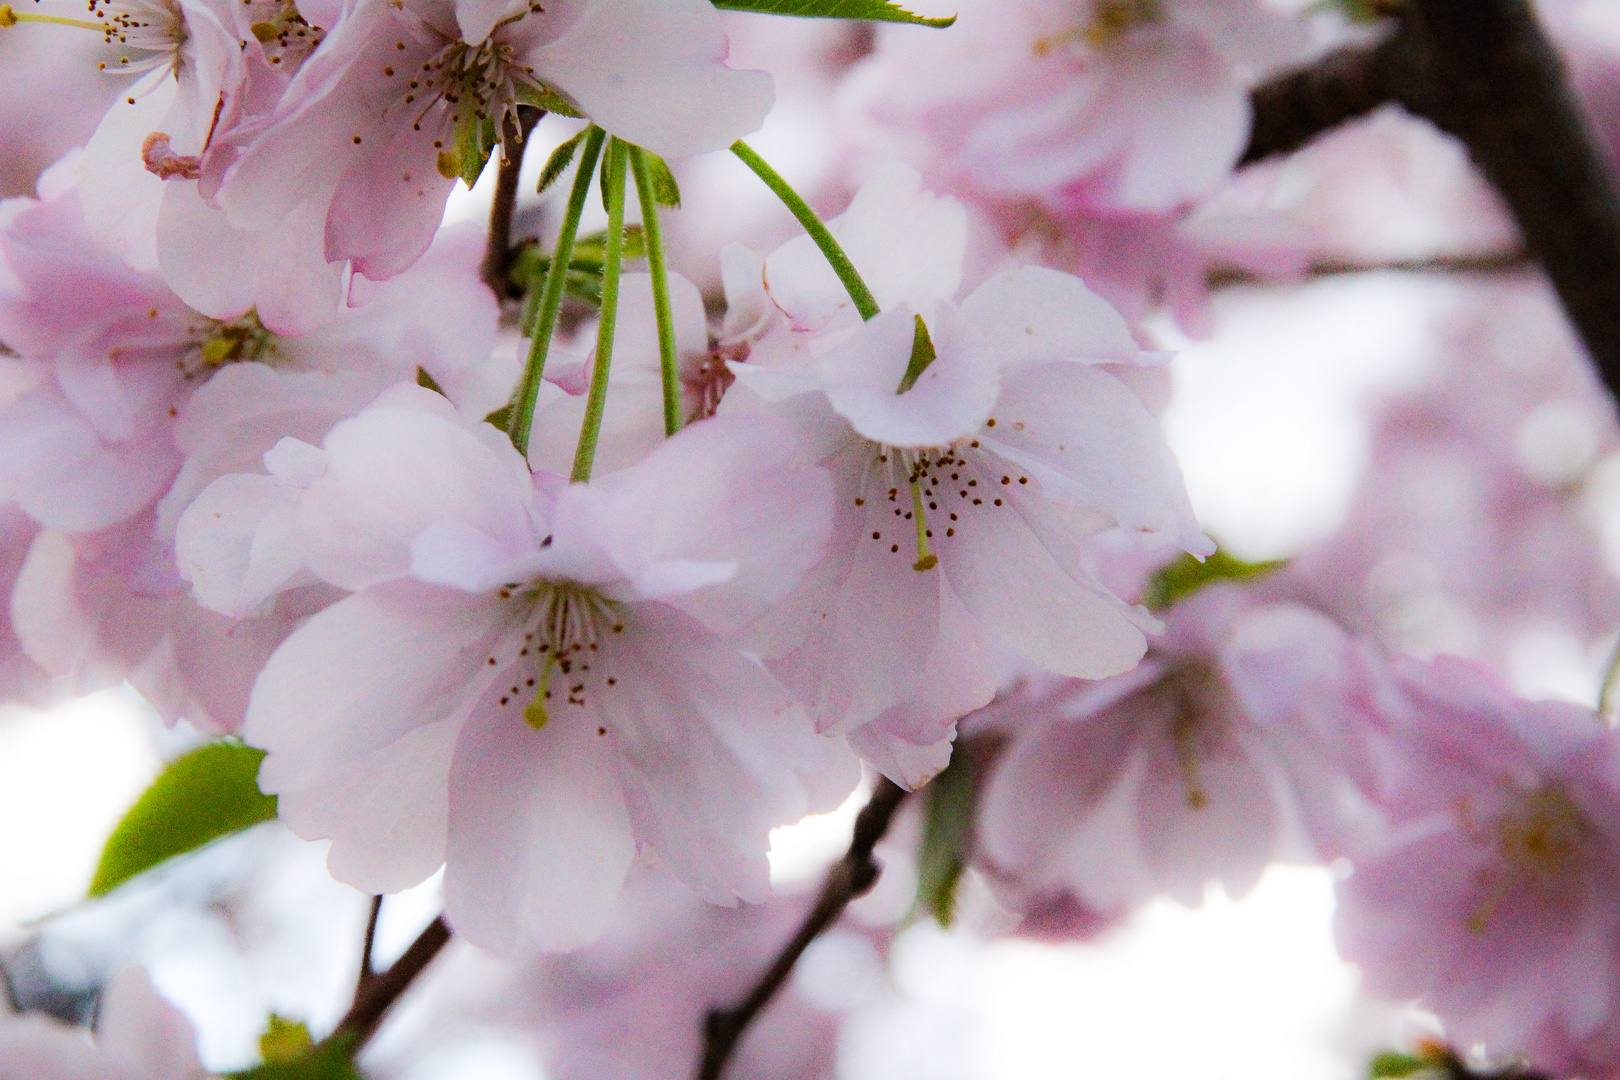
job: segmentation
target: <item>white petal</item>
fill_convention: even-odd
[[[334,878],[370,894],[392,893],[414,886],[432,875],[444,862],[448,809],[448,781],[453,749],[461,726],[456,720],[447,720],[422,726],[343,767],[331,771],[313,786],[279,796],[279,817],[300,836],[309,840],[332,839],[326,865]]]
[[[325,775],[387,745],[416,728],[451,716],[477,696],[496,669],[485,662],[496,651],[505,608],[496,596],[469,596],[461,592],[407,581],[378,586],[345,599],[313,617],[276,650],[253,688],[243,737],[270,752],[260,772],[260,787],[269,792],[295,791],[319,782]]]
[[[591,942],[604,926],[636,851],[610,740],[600,735],[592,710],[562,709],[538,732],[527,724],[519,711],[479,708],[458,741],[452,766],[447,863],[444,891],[447,914],[456,931],[480,946],[508,955],[533,947],[561,951]]]
[[[969,352],[1005,369],[1021,364],[1063,360],[1083,360],[1093,362],[1132,362],[1140,351],[1123,317],[1113,306],[1089,290],[1079,278],[1041,267],[1027,266],[999,272],[966,297],[950,325],[949,349]]]

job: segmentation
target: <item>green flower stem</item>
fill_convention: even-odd
[[[840,245],[803,199],[776,171],[740,139],[730,147],[731,151],[762,179],[795,216],[828,260],[865,321],[874,317],[881,311],[877,302]]]
[[[629,165],[634,175],[643,219],[643,236],[652,282],[652,289],[656,316],[662,380],[665,436],[674,435],[682,425],[681,391],[679,376],[679,365],[669,293],[668,277],[659,221],[659,210],[650,168],[645,153],[639,146],[629,146]]]
[[[595,357],[584,417],[571,476],[571,482],[584,483],[590,479],[605,406],[616,322],[624,241],[624,215],[628,145],[615,137],[609,144],[603,168],[604,189],[607,205],[608,221],[603,273],[599,327]]]
[[[585,142],[565,214],[543,287],[538,318],[531,332],[530,348],[522,378],[514,395],[507,430],[516,449],[526,457],[538,395],[549,348],[556,326],[581,216],[606,133],[593,125]]]

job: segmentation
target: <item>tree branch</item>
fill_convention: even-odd
[[[1328,55],[1313,66],[1283,74],[1255,88],[1250,94],[1253,116],[1250,141],[1238,163],[1240,167],[1271,156],[1300,149],[1317,136],[1405,96],[1404,91],[1418,81],[1412,40],[1402,27],[1375,46],[1347,48]]]
[[[509,273],[515,253],[512,243],[512,228],[521,169],[530,133],[544,115],[544,111],[530,105],[518,105],[516,119],[509,113],[503,115],[501,149],[498,161],[496,187],[491,209],[486,250],[481,269],[482,278],[500,299],[520,299],[523,291],[510,278]]]
[[[816,903],[795,934],[743,1000],[728,1009],[714,1009],[707,1015],[704,1031],[704,1050],[697,1076],[699,1080],[718,1080],[750,1023],[781,989],[805,949],[841,916],[848,904],[874,887],[882,868],[872,856],[873,849],[886,833],[895,813],[909,792],[883,777],[857,818],[849,850],[830,870]]]
[[[357,1002],[369,983],[376,975],[373,966],[373,957],[375,938],[383,898],[380,894],[372,897],[367,925],[365,929],[354,998]]]
[[[331,1038],[349,1036],[355,1049],[363,1045],[373,1034],[390,1008],[450,940],[450,931],[441,914],[426,928],[399,959],[385,972],[375,975],[367,981],[351,1008],[339,1023]]]
[[[1620,399],[1620,200],[1609,164],[1568,84],[1563,67],[1526,0],[1406,0],[1396,32],[1376,48],[1337,52],[1314,67],[1270,81],[1252,92],[1256,120],[1244,163],[1301,146],[1317,134],[1388,101],[1395,101],[1459,139],[1511,209],[1530,253],[1540,261],[1611,394]]]

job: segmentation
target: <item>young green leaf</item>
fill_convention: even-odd
[[[973,814],[984,769],[994,757],[994,744],[982,740],[971,743],[958,741],[949,766],[933,778],[921,792],[925,802],[923,833],[918,853],[916,908],[929,914],[943,927],[948,928],[954,919],[958,886],[973,848]]]
[[[571,163],[579,146],[587,133],[588,128],[581,131],[557,147],[548,158],[542,169],[536,192],[543,193],[559,178]]]
[[[920,376],[936,358],[936,351],[926,326],[920,315],[916,315],[913,344],[908,366],[895,393],[904,393],[912,389]]]
[[[259,1038],[260,1057],[266,1062],[280,1062],[293,1061],[309,1055],[314,1048],[314,1043],[307,1025],[301,1021],[291,1020],[273,1013],[268,1018],[266,1030]]]
[[[455,155],[459,170],[458,175],[470,188],[477,183],[498,140],[493,120],[470,113],[457,121],[454,136]]]
[[[717,8],[799,17],[854,19],[906,23],[941,28],[952,25],[956,17],[932,18],[920,16],[906,10],[890,0],[712,0]]]
[[[572,118],[582,118],[584,114],[574,102],[560,93],[548,87],[518,82],[515,85],[515,96],[519,102],[537,107],[551,113]]]
[[[1158,571],[1149,582],[1142,602],[1150,609],[1158,612],[1170,607],[1207,584],[1220,580],[1242,581],[1264,575],[1282,567],[1285,561],[1248,562],[1235,558],[1220,549],[1201,562],[1191,555],[1183,555]]]
[[[444,396],[448,396],[442,388],[425,368],[418,366],[416,379],[417,385]]]
[[[190,852],[214,840],[276,817],[278,800],[259,791],[256,776],[265,752],[236,742],[224,741],[206,745],[171,762],[117,825],[108,840],[90,886],[89,896],[101,897],[124,882],[174,856]]]
[[[1407,1054],[1393,1051],[1376,1054],[1369,1064],[1368,1073],[1369,1080],[1398,1080],[1434,1067],[1434,1062]]]

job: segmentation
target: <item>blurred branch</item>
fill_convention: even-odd
[[[1469,273],[1484,274],[1521,270],[1534,265],[1534,260],[1523,249],[1512,250],[1469,256],[1439,256],[1434,258],[1361,263],[1331,260],[1319,261],[1306,268],[1301,274],[1283,276],[1257,274],[1241,267],[1215,266],[1206,274],[1206,287],[1212,290],[1236,286],[1258,284],[1287,284],[1348,275],[1389,271],[1414,273],[1465,274]]]
[[[1252,141],[1242,160],[1246,163],[1302,146],[1316,134],[1391,100],[1459,139],[1511,209],[1530,253],[1541,262],[1612,395],[1620,396],[1620,200],[1610,166],[1569,85],[1561,62],[1537,21],[1528,0],[1406,0],[1393,34],[1375,48],[1336,52],[1312,68],[1273,79],[1252,92],[1256,115]]]
[[[364,985],[351,1008],[339,1023],[331,1038],[349,1037],[355,1049],[364,1044],[373,1034],[390,1008],[449,941],[451,933],[441,914],[426,928],[399,959],[385,972],[374,975]]]
[[[510,279],[510,270],[516,253],[512,243],[512,229],[521,170],[529,136],[545,112],[533,106],[519,104],[515,120],[510,112],[503,116],[501,150],[497,165],[496,188],[491,208],[486,250],[481,269],[482,278],[501,300],[522,298],[522,289]]]
[[[873,849],[886,833],[900,804],[910,793],[886,778],[881,777],[870,799],[857,818],[848,852],[831,868],[816,903],[797,931],[752,989],[740,1002],[728,1009],[713,1009],[706,1018],[703,1055],[697,1075],[699,1080],[718,1080],[750,1023],[782,988],[804,950],[841,916],[848,904],[874,887],[882,868],[873,857]]]

